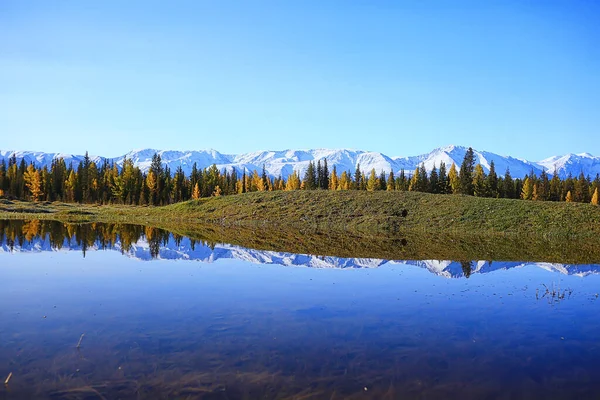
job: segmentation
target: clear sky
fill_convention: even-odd
[[[184,149],[214,148],[224,153],[293,148],[349,148],[379,151],[391,156],[415,155],[449,144],[470,145],[477,149],[536,160],[552,155],[586,151],[600,156],[600,1],[533,1],[374,1],[292,0],[262,1],[108,1],[56,1],[0,0],[0,149],[44,151],[115,156],[137,148]]]

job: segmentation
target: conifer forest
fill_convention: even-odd
[[[326,159],[311,162],[302,177],[296,170],[286,179],[280,176],[276,178],[270,177],[263,167],[262,171],[252,171],[220,170],[214,165],[200,170],[195,163],[188,177],[179,167],[173,172],[161,162],[160,155],[154,154],[150,168],[144,173],[128,158],[119,166],[106,160],[99,166],[87,156],[76,167],[67,164],[61,159],[55,159],[50,168],[40,168],[33,164],[27,164],[13,156],[8,162],[0,161],[0,196],[17,199],[36,201],[54,201],[98,204],[165,205],[188,200],[258,191],[297,190],[325,190],[410,191],[440,194],[459,194],[482,197],[517,199],[537,201],[560,201],[598,204],[600,178],[597,174],[594,178],[581,173],[578,177],[569,176],[564,179],[544,171],[537,177],[533,171],[523,178],[512,178],[509,169],[499,174],[491,162],[489,173],[485,173],[481,165],[475,164],[473,150],[469,148],[460,166],[441,163],[428,172],[423,164],[414,171],[401,171],[397,174],[380,171],[362,171],[359,164],[354,171],[337,171],[335,166],[330,169]]]

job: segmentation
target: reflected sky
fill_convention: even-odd
[[[276,263],[261,263],[254,259],[213,257],[210,262],[194,262],[195,257],[160,257],[148,262],[131,248],[126,258],[118,251],[75,251],[58,251],[0,252],[0,379],[14,372],[8,387],[0,387],[0,398],[175,398],[341,398],[559,398],[595,398],[600,392],[600,331],[599,308],[600,276],[593,274],[565,274],[542,263],[516,263],[516,267],[489,271],[489,262],[470,263],[472,270],[467,280],[461,262],[448,262],[446,270],[454,279],[445,279],[417,262],[381,262],[374,268],[323,268],[283,267]],[[169,241],[161,243],[161,249],[171,252]],[[75,348],[81,334],[85,333],[80,350]]]

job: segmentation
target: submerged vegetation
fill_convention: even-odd
[[[54,248],[76,244],[85,252],[88,247],[109,248],[118,244],[121,251],[126,252],[141,239],[148,240],[151,255],[156,255],[161,245],[166,243],[171,236],[177,244],[185,237],[190,238],[192,247],[196,243],[211,246],[221,243],[236,245],[257,250],[349,258],[370,258],[412,260],[430,259],[528,261],[541,261],[563,263],[597,263],[600,258],[600,248],[597,241],[574,238],[569,240],[562,237],[542,237],[535,235],[486,235],[434,232],[416,230],[399,232],[393,235],[388,232],[360,232],[356,230],[340,230],[306,226],[302,228],[267,224],[260,222],[238,225],[202,224],[177,220],[154,221],[154,225],[141,225],[128,223],[72,222],[33,219],[25,220],[0,220],[0,243],[4,243],[8,248],[28,242],[37,237],[43,237]],[[466,275],[470,273],[471,264],[465,263]]]

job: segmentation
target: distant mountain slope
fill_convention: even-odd
[[[562,156],[549,157],[537,163],[551,173],[557,172],[560,177],[565,177],[571,174],[575,177],[579,175],[581,172],[592,177],[600,173],[600,157],[595,157],[588,153],[583,153],[579,154],[569,154]]]
[[[374,168],[377,173],[393,171],[397,175],[403,168],[409,176],[423,162],[428,171],[444,162],[448,169],[453,162],[459,167],[465,155],[466,147],[452,145],[435,149],[429,153],[411,157],[390,157],[382,153],[347,149],[324,149],[264,151],[233,155],[222,154],[215,150],[185,151],[172,151],[148,149],[132,151],[122,156],[107,159],[121,166],[125,158],[130,159],[145,172],[149,169],[153,154],[159,153],[163,162],[174,172],[179,166],[188,175],[191,171],[194,163],[200,168],[205,168],[215,163],[220,170],[234,168],[239,172],[256,170],[261,171],[264,166],[268,174],[274,177],[281,176],[286,178],[294,171],[298,171],[302,176],[310,161],[327,160],[330,172],[335,165],[338,172],[347,171],[353,173],[359,164],[361,170],[368,173]],[[475,150],[475,159],[488,173],[493,160],[497,174],[503,175],[508,168],[513,177],[522,177],[533,171],[538,175],[545,169],[550,175],[555,171],[563,178],[570,174],[577,177],[581,172],[592,177],[600,173],[600,157],[595,157],[587,153],[551,157],[539,162],[533,162],[508,156],[502,156],[491,152]],[[0,158],[7,161],[14,154],[18,160],[25,159],[26,163],[34,163],[38,166],[50,166],[53,159],[63,158],[67,164],[72,163],[75,168],[83,159],[83,155],[77,155],[28,151],[12,151],[0,150]],[[102,162],[103,157],[93,155],[92,159],[97,163]]]

